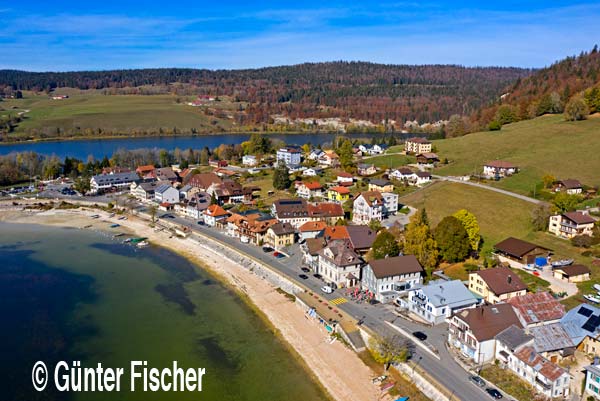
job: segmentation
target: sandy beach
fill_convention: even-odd
[[[321,384],[336,401],[388,400],[392,397],[382,395],[378,387],[371,382],[374,372],[362,362],[352,350],[338,341],[331,343],[325,329],[313,320],[309,320],[301,309],[280,293],[268,282],[209,248],[198,246],[194,240],[175,237],[169,238],[171,233],[164,231],[156,231],[148,225],[147,221],[131,216],[126,220],[109,219],[106,212],[88,209],[36,211],[22,211],[4,204],[4,208],[0,207],[0,221],[82,228],[105,231],[108,223],[119,223],[123,230],[148,238],[151,243],[163,246],[191,260],[202,268],[209,270],[225,282],[247,296],[248,301],[265,317],[281,336],[300,357]],[[100,214],[100,219],[90,219],[92,214]]]

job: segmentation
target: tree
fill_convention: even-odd
[[[368,225],[371,230],[377,233],[382,227],[381,222],[378,220],[374,219],[369,221]]]
[[[544,188],[551,188],[556,181],[556,177],[550,174],[547,174],[542,177],[542,179]]]
[[[86,177],[78,177],[75,181],[73,185],[73,188],[80,193],[84,195],[90,190],[90,180],[85,178]]]
[[[392,337],[371,337],[369,344],[369,349],[375,361],[384,365],[384,369],[387,371],[392,363],[400,363],[404,362],[408,359],[409,355],[408,349],[398,336],[394,336]]]
[[[588,106],[581,95],[577,95],[571,98],[565,107],[564,114],[565,120],[570,121],[577,121],[586,119],[590,112]]]
[[[352,143],[349,139],[345,139],[340,146],[336,151],[339,157],[340,165],[345,171],[354,166],[353,153],[353,148]]]
[[[278,166],[275,170],[273,176],[273,187],[278,190],[283,190],[289,188],[291,182],[289,176],[289,171],[286,165],[281,161]]]
[[[518,111],[516,107],[508,104],[504,104],[499,107],[496,112],[494,120],[498,122],[502,125],[509,124],[518,121]]]
[[[465,209],[461,209],[453,214],[453,217],[457,218],[461,223],[465,229],[468,235],[470,246],[473,251],[478,251],[481,241],[480,228],[477,219],[475,215]]]
[[[573,211],[576,207],[579,202],[579,197],[576,195],[572,195],[565,192],[559,192],[555,197],[553,201],[554,206],[561,212]]]
[[[551,216],[551,210],[549,206],[544,204],[541,204],[534,208],[532,212],[531,219],[532,226],[535,231],[545,231],[548,226],[549,217]]]
[[[579,247],[588,248],[591,246],[593,241],[592,237],[584,234],[582,235],[578,235],[572,238],[571,239],[571,244],[574,246]]]
[[[411,216],[411,217],[406,229],[404,237],[404,244],[403,249],[405,254],[413,254],[424,268],[430,273],[437,264],[438,255],[437,244],[430,231],[428,219],[425,208]]]
[[[461,222],[455,216],[446,216],[438,225],[435,229],[433,234],[439,248],[441,258],[450,263],[462,261],[467,257],[471,248],[467,232]]]
[[[400,248],[398,243],[395,238],[390,232],[386,230],[382,230],[377,236],[375,240],[372,245],[370,255],[372,259],[382,259],[386,257],[391,257],[396,256],[400,253]]]
[[[154,223],[156,218],[157,213],[157,209],[158,210],[156,205],[151,205],[148,210],[151,218],[152,223]]]
[[[501,130],[502,126],[502,125],[499,121],[493,120],[488,125],[488,130],[491,131],[497,131]]]

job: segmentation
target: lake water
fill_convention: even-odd
[[[100,233],[84,230],[0,223],[0,315],[2,319],[0,334],[0,386],[3,400],[194,400],[266,401],[270,400],[319,401],[328,399],[325,394],[255,313],[234,293],[219,283],[209,274],[177,255],[158,247],[137,250]],[[60,393],[47,389],[42,393],[33,392],[30,370],[38,359],[45,361],[51,372],[56,361],[81,360],[84,367],[95,366],[99,362],[108,367],[129,367],[129,360],[147,360],[152,367],[168,367],[175,361],[185,368],[206,368],[202,392],[154,393],[130,392],[127,380],[123,382],[126,390],[119,393]]]
[[[54,154],[62,158],[66,156],[79,158],[84,161],[90,154],[98,159],[106,155],[110,157],[114,151],[120,148],[128,149],[153,148],[172,150],[176,148],[185,149],[200,149],[206,146],[210,149],[216,148],[221,144],[240,144],[251,136],[247,134],[222,134],[218,135],[159,137],[100,139],[93,139],[66,141],[22,143],[0,145],[0,155],[14,152],[31,151],[48,155]],[[279,139],[290,145],[302,145],[309,142],[314,145],[330,143],[336,138],[334,134],[315,133],[313,134],[268,134],[268,138]],[[370,139],[374,137],[382,137],[382,134],[346,134],[350,138],[357,139],[361,138]],[[402,139],[415,135],[407,134],[394,134],[395,138]]]

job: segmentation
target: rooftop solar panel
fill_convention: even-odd
[[[581,307],[578,312],[578,314],[580,314],[586,317],[588,317],[592,315],[593,311],[587,308],[583,307]]]

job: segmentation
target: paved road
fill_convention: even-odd
[[[468,185],[477,187],[500,193],[520,199],[531,203],[538,204],[545,204],[546,202],[523,195],[519,194],[509,191],[487,185],[470,181],[465,181],[458,179],[450,177],[445,176],[433,175],[433,177],[438,179],[442,181],[446,181]]]

